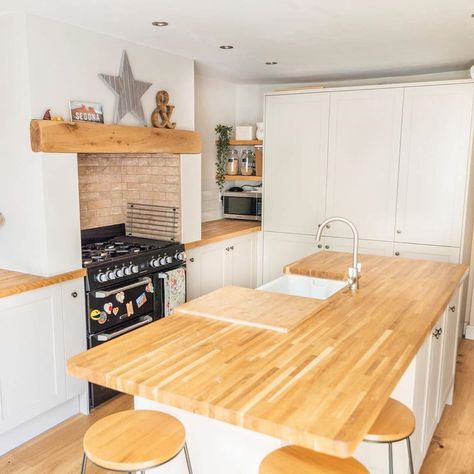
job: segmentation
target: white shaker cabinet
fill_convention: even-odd
[[[329,133],[328,170],[326,212],[327,216],[345,216],[356,224],[361,239],[393,241],[396,209],[399,155],[403,99],[403,88],[363,90],[331,93]],[[325,236],[340,237],[348,237],[352,235],[349,228],[343,224],[335,222],[325,232]]]
[[[394,242],[394,256],[399,257],[417,259],[439,261],[450,263],[459,263],[460,253],[460,249],[453,247],[447,247],[428,245],[406,244]]]
[[[425,408],[425,421],[423,439],[423,446],[425,452],[430,443],[439,420],[439,398],[441,371],[441,367],[443,359],[443,345],[442,332],[444,325],[445,312],[443,313],[434,327],[431,332],[430,355],[429,359],[428,376],[427,392]]]
[[[284,266],[323,249],[325,244],[325,237],[318,243],[315,239],[315,235],[305,235],[264,232],[263,257],[264,261],[263,270],[263,282],[265,283],[274,279],[282,275]]]
[[[84,282],[81,278],[0,299],[0,324],[2,328],[0,335],[0,454],[4,447],[14,447],[15,440],[26,441],[38,426],[43,426],[44,431],[59,421],[56,414],[48,418],[47,412],[86,392],[87,383],[69,376],[66,369],[67,359],[85,350],[86,346]],[[8,433],[17,427],[13,442]],[[33,421],[39,415],[43,417],[41,423]],[[79,411],[79,401],[76,407],[71,415]],[[32,420],[33,428],[27,425]],[[18,431],[23,424],[24,430]]]
[[[265,104],[265,155],[264,178],[265,187],[263,208],[265,227],[267,231],[314,235],[318,224],[324,219],[326,191],[327,155],[329,110],[329,94],[302,94],[298,95],[266,96]]]
[[[228,285],[232,285],[252,288],[256,287],[257,257],[257,233],[200,246],[186,251],[187,255],[187,297],[188,301]]]
[[[378,241],[372,240],[360,239],[358,249],[360,254],[391,256],[393,255],[393,242]],[[325,237],[325,243],[324,248],[327,250],[342,252],[353,252],[353,238],[345,238]]]
[[[459,84],[455,85],[438,85],[405,88],[405,92],[400,161],[399,185],[395,240],[399,242],[460,247],[463,227],[463,218],[470,145],[471,123],[473,100],[473,88],[471,84]]]

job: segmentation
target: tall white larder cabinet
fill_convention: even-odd
[[[263,218],[264,241],[263,262],[263,277],[266,281],[279,275],[290,257],[295,260],[320,249],[351,249],[350,230],[337,223],[324,230],[325,239],[319,248],[313,243],[318,223],[327,217],[339,215],[350,219],[357,225],[364,247],[364,252],[413,258],[423,258],[457,263],[468,256],[471,243],[472,223],[468,207],[473,205],[467,197],[470,169],[474,84],[471,80],[414,84],[277,93],[267,94],[265,98],[265,129],[264,152],[265,156]]]

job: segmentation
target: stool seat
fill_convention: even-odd
[[[292,473],[305,474],[368,474],[369,472],[363,465],[353,458],[344,459],[322,454],[312,450],[298,446],[291,445],[284,447],[272,452],[264,458],[260,466],[259,474],[288,474]]]
[[[129,410],[110,415],[101,419],[88,429],[84,437],[83,443],[84,451],[88,459],[97,465],[106,469],[121,471],[143,471],[160,465],[174,458],[183,448],[185,444],[185,429],[181,422],[171,415],[151,410]]]
[[[382,442],[396,442],[407,438],[415,431],[415,417],[412,411],[407,407],[401,403],[393,399],[389,398],[381,412],[364,438],[365,441]]]

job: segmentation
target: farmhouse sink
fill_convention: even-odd
[[[286,274],[257,288],[257,290],[305,297],[325,300],[347,286],[347,282],[345,281],[317,278],[298,275]]]

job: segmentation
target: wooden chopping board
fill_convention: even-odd
[[[302,322],[322,309],[328,303],[316,299],[282,294],[232,286],[227,286],[193,300],[177,307],[176,312],[238,324],[266,329],[282,333],[287,333]]]

